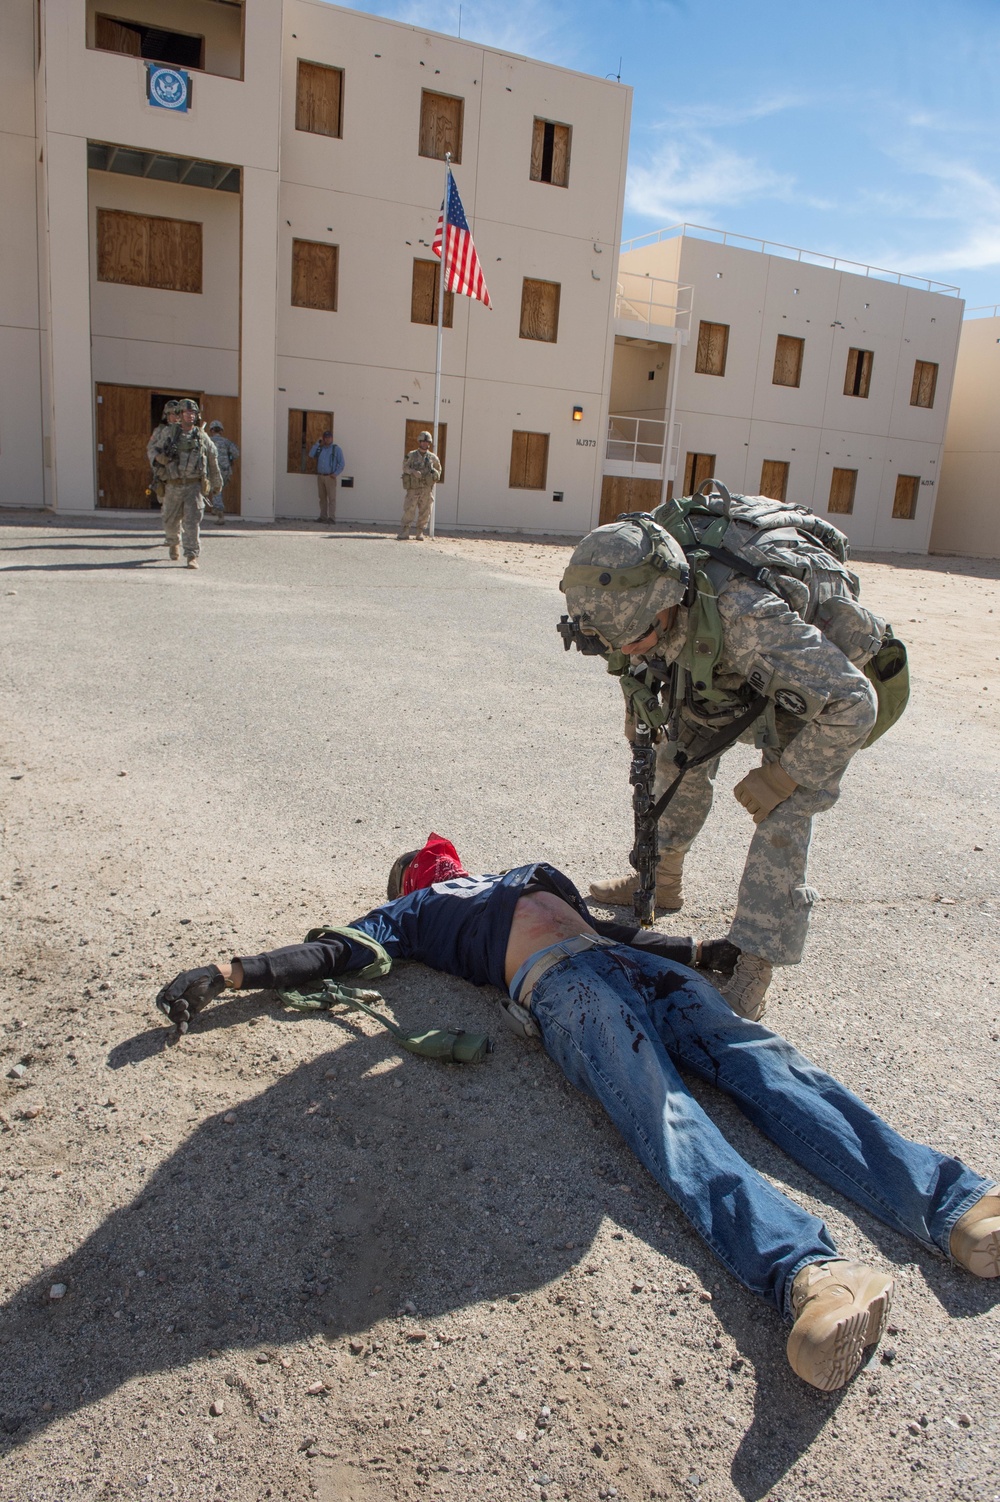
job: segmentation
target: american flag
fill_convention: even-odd
[[[449,169],[447,181],[446,197],[439,218],[432,247],[433,253],[440,258],[442,253],[442,236],[444,220],[447,216],[447,245],[445,261],[445,282],[448,290],[479,300],[487,307],[491,307],[491,301],[466,217],[454,178]]]

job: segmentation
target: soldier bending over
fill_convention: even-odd
[[[399,858],[390,872],[389,901],[326,941],[297,945],[181,973],[158,993],[157,1004],[182,1034],[193,1017],[225,989],[291,989],[367,966],[374,950],[508,991],[513,1020],[534,1031],[571,1083],[600,1102],[637,1156],[733,1275],[792,1322],[786,1353],[796,1375],[821,1390],[837,1390],[853,1377],[884,1328],[894,1286],[888,1272],[840,1258],[825,1224],[791,1200],[744,1161],[689,1093],[678,1070],[685,1069],[729,1094],[748,1118],[797,1162],[883,1221],[983,1278],[1000,1277],[1000,1188],[959,1161],[897,1135],[872,1109],[763,1025],[736,1014],[691,963],[714,964],[717,947],[593,920],[571,880],[548,864],[534,862],[499,875],[468,875],[451,844],[432,834],[423,850]]]

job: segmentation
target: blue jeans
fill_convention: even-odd
[[[774,1187],[741,1158],[686,1089],[678,1065],[729,1094],[747,1117],[799,1164],[893,1228],[946,1255],[954,1223],[993,1185],[959,1161],[899,1136],[863,1102],[766,1027],[735,1015],[707,981],[683,965],[624,946],[590,949],[557,962],[535,985],[531,1007],[548,1053],[577,1088],[599,1101],[636,1155],[733,1275],[791,1319],[791,1283],[805,1264],[838,1256],[825,1224]]]

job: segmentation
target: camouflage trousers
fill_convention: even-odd
[[[428,526],[435,494],[434,486],[427,488],[412,489],[406,492],[403,512],[400,528],[400,535],[406,535],[415,522],[415,533],[419,538]]]
[[[190,481],[179,481],[167,480],[165,487],[165,495],[163,505],[163,518],[166,544],[180,547],[186,557],[198,557],[200,552],[200,524],[205,507],[200,480]]]
[[[833,806],[840,792],[800,788],[778,806],[754,831],[739,888],[736,912],[728,938],[743,951],[759,956],[773,965],[795,964],[801,960],[816,892],[806,882],[813,816]],[[688,851],[710,814],[721,756],[686,774],[658,824],[659,850]],[[663,741],[657,753],[656,796],[677,776],[672,758],[677,742]],[[776,761],[780,752],[767,750],[763,760]],[[740,738],[752,740],[751,732]]]

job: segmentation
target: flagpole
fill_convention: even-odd
[[[443,348],[443,338],[448,225],[449,192],[451,172],[451,152],[445,154],[446,176],[442,214],[442,235],[438,297],[433,423],[433,452],[438,455],[438,446]],[[435,538],[436,500],[432,503],[428,529],[431,540]]]

